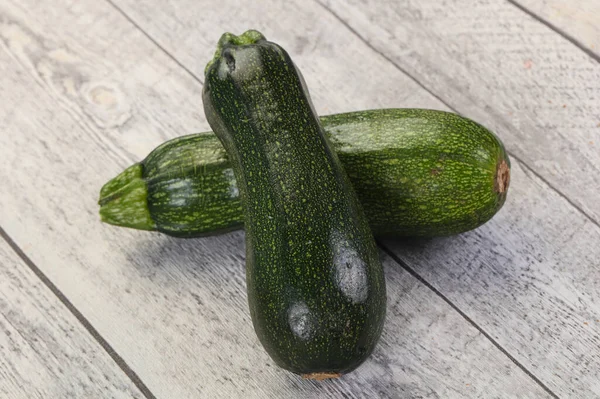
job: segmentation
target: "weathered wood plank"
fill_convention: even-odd
[[[488,397],[493,396],[544,397],[547,393],[441,299],[393,262],[385,260],[388,281],[389,313],[384,336],[373,357],[356,372],[340,380],[321,383],[303,381],[273,366],[256,339],[248,314],[243,269],[243,233],[186,241],[99,224],[96,200],[100,185],[126,163],[135,161],[167,136],[208,127],[191,104],[200,104],[199,85],[103,1],[40,2],[19,0],[0,4],[0,89],[1,100],[0,119],[1,131],[12,132],[0,148],[0,175],[5,187],[0,192],[0,223],[159,397],[335,397]],[[329,55],[342,65],[360,64],[365,47],[353,51],[332,45]],[[434,101],[424,94],[414,94],[409,82],[407,87],[388,88],[388,100],[424,98],[423,107]],[[314,13],[288,9],[289,19],[277,29],[284,33],[289,24],[313,20]],[[403,77],[395,68],[374,61],[361,66]],[[330,36],[338,30],[331,19],[322,23],[323,34]],[[347,98],[329,98],[332,109],[345,106]],[[212,43],[196,50],[210,55]],[[347,48],[358,44],[341,41]],[[229,12],[223,11],[222,20],[229,18]],[[317,89],[322,99],[326,89]]]
[[[85,398],[140,398],[144,397],[125,374],[79,322],[14,252],[4,240],[0,238],[0,397],[8,399],[27,398]]]
[[[457,111],[486,125],[501,135],[509,151],[521,159],[594,219],[596,223],[600,223],[600,202],[596,199],[600,185],[600,152],[598,138],[600,131],[600,64],[564,38],[508,2],[491,0],[450,0],[443,2],[431,0],[349,0],[319,0],[328,6],[375,48],[417,79],[427,88]]]
[[[585,396],[597,391],[598,337],[594,315],[600,314],[597,281],[590,279],[598,265],[599,252],[593,245],[598,240],[598,229],[516,161],[512,161],[515,169],[513,183],[506,207],[490,225],[463,237],[437,241],[447,243],[443,251],[437,252],[425,245],[423,250],[391,241],[386,243],[419,271],[427,270],[425,277],[479,323],[516,358],[560,394]],[[588,82],[597,73],[595,65],[570,44],[513,7],[480,2],[475,11],[460,13],[473,5],[464,3],[436,7],[430,2],[415,4],[404,1],[384,5],[355,3],[350,8],[336,2],[341,15],[398,64],[431,85],[433,92],[461,111],[495,128],[506,143],[520,156],[529,150],[534,158],[545,150],[545,157],[531,163],[538,171],[540,166],[559,168],[564,174],[574,169],[563,162],[598,163],[591,144],[582,138],[596,134],[589,120],[594,114],[592,103],[596,97],[598,80]],[[161,14],[152,14],[132,0],[119,0],[118,4],[154,38],[186,65],[193,65],[197,52],[194,42],[187,42],[184,32],[202,30],[204,11],[195,11],[190,2],[171,1]],[[320,20],[293,24],[281,16],[283,6],[263,3],[256,14],[240,16],[241,23],[269,30],[278,17],[289,25],[302,27],[286,41],[294,44],[294,36],[308,36],[333,22],[322,9]],[[412,91],[421,91],[404,74],[387,74],[387,62],[379,55],[360,45],[349,30],[337,32],[336,39],[344,38],[342,48],[358,48],[363,60],[380,73],[375,82],[384,81]],[[309,61],[301,66],[313,90],[325,89],[331,101],[339,100],[327,82],[341,80],[339,71],[317,68]],[[566,108],[540,100],[541,93],[552,93],[552,100],[573,96]],[[590,184],[585,195],[590,199],[597,176],[589,176],[589,168],[577,174]],[[409,101],[398,102],[382,93],[372,104],[384,102],[396,106],[413,106]],[[330,52],[317,41],[309,59],[331,56]],[[546,63],[537,69],[517,59],[538,55]],[[531,282],[548,281],[548,272],[557,279],[551,287],[535,286]],[[462,279],[479,281],[485,278],[493,282],[482,287],[463,283]],[[578,61],[585,65],[573,65],[576,75],[570,76],[560,70]],[[367,85],[372,78],[364,79],[358,75],[349,86]],[[573,312],[565,311],[586,297],[587,314],[583,305]],[[581,226],[584,230],[568,240],[569,234]],[[350,64],[346,69],[361,68],[359,61]],[[564,305],[564,292],[571,292],[568,304]],[[585,248],[580,257],[570,248]],[[211,28],[216,31],[225,29],[216,22]],[[542,134],[548,128],[552,137],[546,140]],[[447,261],[455,251],[459,261]],[[502,269],[504,257],[513,263]],[[508,28],[500,30],[496,17]],[[562,130],[574,134],[561,139]],[[439,101],[431,107],[445,109]],[[543,118],[554,113],[549,124]],[[577,121],[560,120],[569,115]],[[567,151],[572,157],[557,157]],[[350,98],[345,106],[354,109]],[[497,248],[503,248],[500,260]],[[565,62],[555,62],[564,55]],[[534,94],[529,99],[527,89]],[[273,19],[262,19],[261,14]]]
[[[512,3],[535,15],[559,30],[571,40],[593,55],[596,59],[600,59],[600,2],[597,0],[579,0],[575,1],[553,0],[508,0]]]

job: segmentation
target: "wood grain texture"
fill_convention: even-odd
[[[600,184],[600,107],[600,64],[563,37],[506,1],[484,0],[449,0],[444,2],[411,0],[319,0],[353,28],[360,36],[455,110],[478,121],[500,134],[509,151],[528,165],[589,215],[596,223],[600,222],[600,202],[596,199]]]
[[[256,2],[250,7],[242,7],[234,0],[221,1],[217,7],[212,1],[182,0],[152,1],[142,4],[134,0],[113,0],[112,2],[198,78],[202,81],[206,63],[213,57],[216,43],[222,33],[228,31],[239,34],[251,28],[259,30],[269,39],[275,40],[289,52],[306,79],[315,107],[319,114],[325,114],[377,108],[405,106],[435,108],[439,103],[391,65],[383,61],[383,57],[371,54],[368,47],[362,44],[319,6],[299,1],[281,2],[272,0]]]
[[[549,166],[558,169],[548,180],[561,187],[569,172],[582,177],[570,183],[575,194],[587,182],[583,195],[593,207],[595,177],[589,173],[597,166],[597,156],[587,139],[597,134],[592,120],[597,109],[593,107],[597,91],[596,66],[573,46],[514,7],[483,1],[471,12],[471,6],[457,2],[437,7],[430,2],[404,2],[387,4],[355,2],[351,8],[343,2],[328,4],[362,34],[387,57],[431,85],[431,91],[457,109],[495,129],[515,153],[528,153],[528,162],[538,156],[546,156],[530,164],[541,173]],[[385,243],[478,323],[522,364],[558,393],[570,397],[587,397],[598,394],[598,326],[600,298],[594,272],[598,267],[598,227],[513,158],[514,174],[507,206],[493,222],[481,229],[460,237],[403,245],[392,240]],[[162,45],[185,64],[192,62],[196,50],[181,33],[196,29],[206,21],[185,2],[173,2],[160,13],[150,13],[130,0],[119,0],[118,4]],[[371,70],[383,71],[390,64],[380,55],[366,47],[348,30],[340,30],[336,37],[346,40],[344,48],[356,48]],[[337,74],[316,68],[308,61],[302,69],[308,80],[326,86],[330,101],[337,100],[336,92],[327,86],[329,80],[341,79]],[[381,74],[396,86],[423,92],[407,76],[397,71],[393,75]],[[534,54],[545,61],[538,71],[525,61]],[[554,102],[540,101],[541,93],[552,93]],[[321,10],[322,23],[333,24],[325,9]],[[322,51],[317,44],[310,57],[318,59]],[[376,102],[394,102],[382,92]],[[434,108],[444,109],[444,105],[431,96]],[[363,77],[357,74],[351,82],[362,85]],[[556,98],[570,100],[569,105],[555,104]],[[352,63],[346,69],[360,68],[361,63]],[[572,76],[563,71],[569,67],[577,72]],[[580,171],[573,162],[589,166]],[[445,244],[442,251],[435,251],[440,242]],[[309,22],[307,32],[317,30]],[[365,72],[364,81],[371,81],[372,77]],[[495,17],[504,22],[499,28]],[[392,106],[411,105],[399,102]],[[322,48],[323,58],[329,54]]]
[[[0,192],[0,224],[85,316],[159,398],[302,397],[545,397],[545,391],[445,302],[389,259],[385,260],[388,281],[389,315],[383,339],[372,358],[360,369],[341,380],[318,383],[303,381],[273,366],[258,342],[250,322],[245,295],[243,233],[186,241],[103,225],[98,221],[96,200],[100,186],[129,162],[137,161],[159,142],[178,133],[207,127],[193,104],[199,104],[199,84],[106,3],[93,1],[36,2],[35,0],[0,3],[0,128],[5,134],[0,151],[0,176],[5,186]],[[333,54],[342,65],[359,64],[402,77],[392,66],[360,63],[365,46],[350,51],[344,48]],[[423,107],[435,101],[425,94],[413,94],[414,84],[385,91],[395,99],[423,99]],[[298,24],[313,19],[316,13],[287,10],[288,19],[278,29],[283,33],[299,14]],[[332,109],[345,107],[350,98],[329,98]],[[337,29],[332,19],[320,22],[325,33]],[[317,85],[315,90],[324,99],[327,93]],[[225,7],[220,19],[225,20],[229,13]],[[210,53],[208,46],[195,51]],[[360,46],[357,41],[342,44]],[[276,17],[264,14],[265,21]]]
[[[15,253],[4,240],[0,239],[0,397],[7,399],[33,398],[144,398],[125,374],[68,310]]]
[[[600,60],[600,2],[597,0],[579,0],[575,1],[555,0],[509,0],[519,7],[520,7],[535,15],[558,30],[563,34],[590,53],[598,60]]]

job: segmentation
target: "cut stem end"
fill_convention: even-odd
[[[304,379],[308,379],[320,381],[327,379],[337,378],[341,377],[342,373],[324,372],[317,372],[319,373],[315,373],[303,374],[302,377]]]
[[[495,191],[500,194],[504,194],[508,189],[510,181],[510,168],[506,160],[502,159],[498,165],[496,173],[495,182]]]
[[[101,190],[99,202],[100,208],[99,212],[102,221],[109,224],[126,227],[144,230],[155,230],[156,226],[150,215],[147,203],[147,186],[145,181],[142,176],[143,168],[141,164],[135,164],[124,171],[105,185]]]

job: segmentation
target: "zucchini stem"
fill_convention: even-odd
[[[147,184],[143,177],[143,166],[138,163],[128,168],[104,185],[101,190],[99,202],[100,208],[99,212],[102,221],[109,224],[126,227],[144,230],[156,230],[156,225],[150,215],[147,202]]]

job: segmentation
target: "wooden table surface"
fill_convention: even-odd
[[[600,0],[364,0],[256,1],[241,5],[236,0],[0,0],[0,398],[509,398],[600,398]],[[383,107],[418,107],[454,111],[490,127],[504,142],[512,159],[512,180],[507,202],[495,218],[479,229],[454,237],[425,240],[379,240],[388,285],[388,314],[382,338],[373,356],[356,371],[338,380],[307,382],[274,366],[260,345],[251,326],[245,291],[243,231],[202,239],[179,240],[156,234],[100,224],[96,202],[101,185],[168,138],[209,129],[201,106],[202,71],[223,31],[239,33],[253,27],[287,48],[305,76],[319,114]]]

